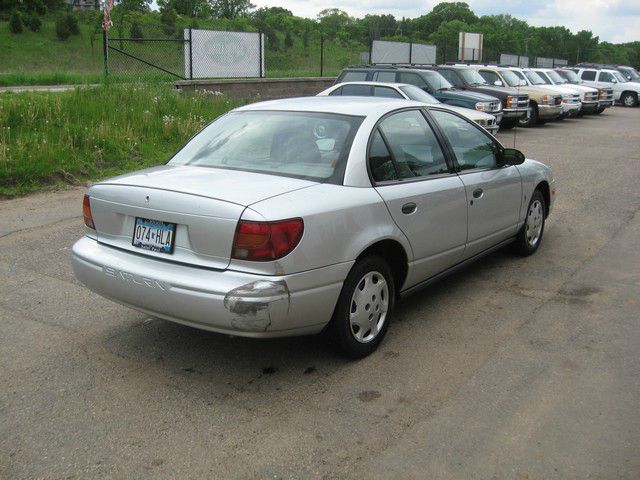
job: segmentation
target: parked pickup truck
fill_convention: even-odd
[[[503,116],[502,104],[498,98],[478,92],[474,92],[457,89],[436,71],[398,66],[386,66],[372,65],[368,66],[349,67],[343,70],[334,84],[348,82],[371,81],[390,83],[405,83],[415,85],[431,95],[441,102],[450,105],[473,109],[495,116],[499,124]]]
[[[580,95],[577,90],[567,87],[558,87],[547,84],[538,74],[531,69],[527,68],[512,67],[511,69],[520,79],[525,81],[529,86],[533,86],[545,89],[554,94],[560,94],[562,97],[562,111],[558,119],[577,116],[581,110],[581,104]]]
[[[609,69],[585,68],[579,68],[577,73],[581,80],[588,86],[594,86],[598,87],[603,86],[612,88],[615,101],[619,102],[626,107],[636,107],[638,104],[638,98],[640,94],[640,83],[630,82],[617,70]]]
[[[561,76],[553,70],[548,68],[533,68],[532,70],[538,74],[547,84],[555,87],[570,88],[574,91],[577,91],[580,97],[581,105],[581,114],[591,114],[596,112],[599,107],[599,89],[592,87],[588,87],[584,85],[578,85],[570,84],[567,79]]]
[[[606,109],[612,107],[615,103],[613,91],[610,87],[592,86],[598,90],[598,109],[593,113],[598,114],[602,113]],[[568,81],[568,84],[576,86],[587,87],[584,83],[573,70],[566,68],[559,68],[554,71],[563,78]],[[586,88],[592,88],[591,86]]]
[[[529,96],[511,87],[490,85],[476,70],[466,65],[442,65],[440,66],[427,67],[436,71],[446,78],[457,89],[488,94],[500,99],[503,106],[503,119],[499,126],[503,129],[508,129],[518,124],[519,120],[527,115],[529,100]]]
[[[562,113],[562,95],[559,93],[553,93],[546,89],[538,87],[530,86],[507,67],[488,65],[471,65],[471,67],[476,69],[485,80],[490,84],[498,86],[508,86],[516,88],[520,93],[529,95],[529,105],[527,115],[519,121],[520,126],[529,127],[555,119]]]

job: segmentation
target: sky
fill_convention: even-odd
[[[581,30],[590,30],[602,40],[614,43],[619,43],[640,40],[640,0],[467,0],[466,1],[477,15],[510,14],[535,26],[564,26],[575,33]],[[280,6],[291,10],[295,15],[313,18],[323,9],[333,7],[346,11],[350,16],[361,17],[367,14],[380,14],[391,13],[397,18],[406,17],[413,18],[429,12],[439,1],[412,0],[336,0],[332,3],[325,0],[251,0],[256,6]]]

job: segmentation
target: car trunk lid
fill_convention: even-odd
[[[92,187],[89,192],[98,241],[121,249],[164,260],[217,269],[225,269],[229,264],[233,240],[237,223],[246,207],[256,202],[291,191],[310,186],[315,182],[286,177],[203,167],[172,167],[166,166],[146,170],[108,180]],[[133,245],[133,234],[137,218],[146,219],[175,224],[174,247],[172,253],[147,250]]]

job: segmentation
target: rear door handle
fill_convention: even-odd
[[[413,213],[417,210],[417,206],[414,202],[410,202],[405,204],[404,204],[401,209],[402,213],[408,215]]]
[[[479,188],[473,191],[473,197],[477,199],[477,198],[481,198],[483,194],[483,189],[481,188]]]

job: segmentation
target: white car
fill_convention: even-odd
[[[579,77],[586,85],[596,87],[608,87],[613,89],[615,101],[619,102],[628,107],[634,107],[638,105],[638,98],[640,94],[640,83],[630,82],[617,70],[610,69],[582,68],[577,71]]]
[[[550,85],[534,71],[532,69],[512,67],[511,69],[520,79],[525,81],[528,85],[542,88],[551,92],[562,95],[562,112],[559,119],[578,115],[582,108],[581,97],[578,91],[572,88],[563,86]]]
[[[345,97],[308,97],[255,103],[237,108],[213,121],[187,143],[167,164],[99,182],[89,189],[83,200],[85,235],[72,246],[72,265],[78,279],[95,292],[152,316],[206,330],[257,338],[305,335],[328,330],[337,346],[349,356],[362,357],[372,352],[384,337],[398,298],[416,291],[509,243],[521,255],[532,255],[542,242],[546,217],[553,208],[556,188],[551,168],[505,146],[471,120],[440,105],[397,99]]]
[[[544,68],[532,68],[531,70],[537,73],[548,85],[552,85],[556,87],[570,88],[570,89],[579,93],[582,106],[581,111],[583,113],[593,113],[599,108],[599,89],[583,85],[570,84],[568,80],[552,69]]]
[[[487,113],[462,107],[447,105],[442,103],[434,97],[420,88],[414,85],[401,83],[390,83],[370,81],[361,81],[357,82],[345,82],[336,84],[321,92],[316,96],[370,96],[386,98],[392,98],[419,101],[428,104],[437,104],[443,108],[463,115],[481,126],[494,135],[498,132],[499,126],[495,116]]]

